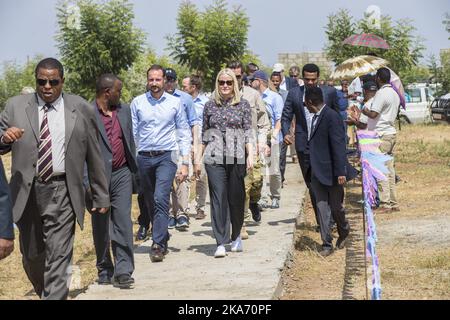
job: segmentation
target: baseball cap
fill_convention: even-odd
[[[363,84],[363,88],[364,90],[373,91],[377,91],[378,89],[378,88],[375,82],[371,81],[368,81]]]
[[[255,71],[252,78],[254,79],[258,79],[268,82],[268,78],[267,74],[263,71],[262,70],[259,70]]]
[[[165,71],[165,76],[167,79],[171,79],[175,80],[177,79],[177,75],[174,69],[170,68],[167,68]]]
[[[283,72],[284,70],[284,65],[280,63],[275,63],[277,64],[274,64],[273,68],[273,72]]]

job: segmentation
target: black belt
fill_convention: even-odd
[[[65,181],[66,179],[66,174],[62,174],[60,175],[52,176],[45,182],[39,177],[36,178],[36,181],[40,183],[48,183],[56,181]]]
[[[139,151],[138,154],[143,156],[152,157],[158,156],[170,151],[161,151],[157,150],[155,151]]]

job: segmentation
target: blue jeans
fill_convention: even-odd
[[[177,165],[172,161],[171,152],[166,152],[164,154],[152,157],[142,155],[138,155],[137,158],[141,186],[143,190],[145,202],[150,212],[152,224],[152,238],[153,242],[166,249],[169,236],[168,230],[169,210],[169,204],[171,187],[177,170]]]

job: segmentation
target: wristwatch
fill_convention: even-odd
[[[182,165],[189,166],[189,161],[182,161]]]

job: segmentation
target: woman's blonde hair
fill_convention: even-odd
[[[213,98],[216,103],[216,104],[221,105],[223,104],[224,100],[220,92],[218,83],[219,79],[222,75],[226,75],[232,78],[233,82],[233,95],[234,93],[231,103],[233,105],[238,104],[241,100],[241,94],[239,88],[237,79],[233,71],[229,68],[226,68],[221,70],[218,74],[216,78],[215,85],[215,89],[213,94]]]

